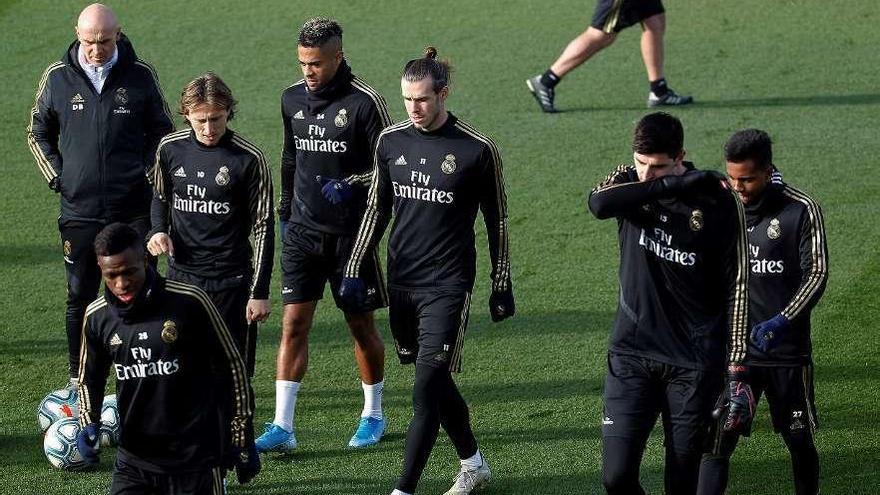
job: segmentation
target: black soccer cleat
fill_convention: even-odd
[[[557,111],[554,105],[555,92],[553,88],[548,87],[541,82],[541,75],[537,75],[526,80],[527,85],[543,112],[548,113],[556,113]]]
[[[650,91],[647,101],[648,107],[669,106],[677,106],[690,104],[694,101],[692,96],[684,95],[680,95],[676,93],[671,89],[668,89],[666,93],[662,96],[658,96],[652,91]]]

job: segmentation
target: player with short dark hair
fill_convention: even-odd
[[[341,295],[350,300],[360,300],[366,295],[364,276],[371,270],[368,260],[382,236],[393,211],[394,221],[388,242],[389,306],[390,325],[401,364],[415,363],[415,382],[413,386],[413,416],[406,435],[404,468],[393,495],[413,494],[442,425],[449,436],[461,461],[460,470],[446,495],[465,495],[489,482],[491,471],[477,445],[470,423],[468,408],[450,373],[459,371],[476,269],[475,235],[473,228],[478,210],[482,211],[487,230],[491,267],[490,315],[495,322],[514,315],[515,309],[510,274],[507,209],[501,158],[496,143],[445,109],[449,79],[449,64],[436,60],[436,50],[429,46],[424,57],[412,60],[406,66],[400,83],[409,120],[388,128],[379,136],[367,207],[341,287]]]
[[[174,129],[155,71],[137,56],[130,41],[121,31],[118,19],[111,9],[101,4],[91,4],[81,12],[76,25],[76,38],[62,58],[48,67],[39,82],[27,137],[29,146],[39,169],[52,191],[60,194],[61,206],[58,221],[66,273],[67,289],[65,324],[68,344],[70,387],[74,389],[79,365],[80,333],[86,307],[97,295],[101,279],[93,249],[94,236],[107,224],[120,221],[130,224],[144,237],[149,229],[150,188],[145,175],[160,138]]]
[[[752,386],[757,399],[766,392],[774,430],[781,435],[790,453],[796,495],[814,495],[819,493],[819,460],[813,436],[818,425],[814,397],[810,314],[824,292],[828,275],[828,258],[823,217],[820,207],[811,197],[787,184],[773,183],[772,140],[764,130],[746,129],[734,133],[725,145],[725,159],[729,181],[745,205],[750,257],[749,310],[752,327],[747,361]],[[729,460],[738,442],[739,434],[720,431],[715,440],[712,453],[705,456],[701,468],[699,494],[704,495],[725,494],[729,471]]]
[[[544,113],[557,113],[555,105],[555,88],[564,76],[613,43],[621,30],[639,23],[642,27],[641,52],[650,85],[647,103],[649,107],[686,105],[694,102],[692,97],[678,94],[668,87],[664,72],[664,38],[666,26],[665,10],[661,0],[599,0],[595,9],[591,23],[587,30],[571,41],[551,67],[544,72],[528,79],[526,83]]]
[[[604,393],[603,432],[603,484],[609,494],[644,494],[639,482],[639,469],[646,442],[659,414],[663,418],[666,456],[665,491],[675,495],[696,493],[700,460],[714,403],[722,389],[726,364],[732,405],[728,429],[736,430],[749,423],[754,402],[744,377],[745,365],[748,267],[742,206],[718,173],[698,170],[684,160],[683,129],[679,119],[661,112],[644,116],[635,127],[633,143],[633,165],[621,165],[589,194],[589,209],[598,219],[617,218],[620,254],[618,311],[609,345]]]
[[[120,435],[110,494],[144,493],[218,495],[223,493],[223,475],[231,459],[241,483],[247,482],[260,472],[260,461],[253,442],[251,392],[244,363],[227,326],[205,292],[191,285],[163,279],[147,262],[142,235],[123,223],[113,223],[104,228],[95,239],[94,250],[105,284],[104,295],[88,306],[84,323],[79,375],[79,408],[81,431],[76,440],[79,451],[88,464],[97,464],[101,408],[108,372],[114,372],[120,417]]]
[[[231,91],[219,76],[210,72],[191,80],[183,89],[180,100],[180,111],[190,128],[169,134],[160,143],[151,175],[155,190],[152,208],[152,231],[147,247],[152,255],[169,254],[168,279],[199,286],[209,294],[235,337],[251,376],[254,369],[256,334],[256,323],[265,321],[269,314],[269,288],[274,256],[274,228],[272,175],[262,151],[255,145],[227,126],[234,115],[236,102]]]
[[[332,19],[317,17],[306,21],[299,33],[297,52],[303,78],[282,93],[283,138],[282,163],[282,188],[279,212],[282,229],[282,298],[284,306],[281,337],[276,368],[275,417],[257,441],[260,451],[286,451],[296,447],[294,413],[299,389],[307,370],[309,358],[308,339],[317,305],[329,281],[338,308],[342,310],[354,342],[354,351],[362,383],[364,403],[357,429],[349,441],[349,447],[363,447],[378,443],[386,429],[382,406],[382,392],[384,385],[384,345],[374,323],[373,311],[388,304],[383,279],[375,252],[369,253],[364,275],[370,295],[359,304],[347,304],[337,296],[343,268],[352,248],[358,223],[364,211],[372,157],[378,135],[391,122],[384,99],[369,85],[352,73],[342,50],[342,28]]]

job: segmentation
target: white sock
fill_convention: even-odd
[[[478,449],[474,455],[466,459],[462,459],[460,462],[462,467],[468,470],[475,470],[483,465],[483,457],[479,449]]]
[[[384,380],[372,385],[362,382],[362,386],[364,395],[364,406],[362,412],[361,417],[372,417],[378,419],[383,419],[382,404],[382,395],[384,384]]]
[[[397,489],[394,489],[391,493],[391,495],[411,495],[411,494],[404,492],[401,491]]]
[[[279,426],[289,432],[293,432],[293,426],[295,409],[298,391],[300,387],[300,382],[289,381],[285,380],[275,380],[276,390],[276,399],[275,416],[273,423]]]

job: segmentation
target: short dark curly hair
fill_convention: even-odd
[[[94,248],[96,256],[100,257],[113,256],[122,252],[132,247],[141,254],[144,250],[144,239],[140,236],[136,230],[127,224],[119,222],[115,222],[108,225],[101,230],[97,235],[94,241]]]
[[[322,48],[330,42],[337,43],[341,49],[343,31],[338,22],[332,19],[324,17],[313,17],[305,22],[299,32],[298,45],[309,48],[314,47]]]
[[[730,137],[724,147],[725,156],[726,162],[742,163],[750,159],[760,168],[765,169],[772,167],[772,141],[768,133],[762,130],[751,128],[738,131]]]
[[[632,148],[634,152],[645,155],[660,153],[665,153],[671,158],[677,158],[682,151],[684,139],[682,122],[671,114],[663,112],[655,112],[645,116],[638,122],[634,131]]]

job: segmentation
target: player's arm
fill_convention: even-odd
[[[364,137],[368,145],[370,152],[369,157],[375,156],[376,147],[379,136],[384,129],[393,123],[387,108],[386,102],[380,95],[376,94],[373,98],[373,104],[363,106],[363,123]],[[352,175],[342,180],[350,184],[369,187],[372,179],[372,168],[369,168],[365,173]]]
[[[148,174],[149,181],[153,186],[153,194],[150,213],[151,219],[151,229],[148,235],[147,249],[154,256],[166,253],[173,258],[174,252],[173,244],[168,234],[171,220],[169,196],[172,184],[169,172],[168,160],[166,154],[167,150],[160,144],[155,154],[155,161]]]
[[[292,138],[292,128],[290,123],[290,119],[285,110],[283,102],[282,103],[283,137],[282,141],[281,168],[281,190],[278,211],[280,222],[284,225],[291,216],[292,200],[294,192],[294,182],[296,171],[296,152],[295,143]]]
[[[112,359],[105,348],[100,335],[93,326],[93,318],[90,313],[96,305],[103,305],[100,299],[89,307],[83,323],[80,353],[80,365],[78,373],[79,415],[79,422],[82,427],[92,424],[99,423],[107,378]]]
[[[491,273],[492,284],[489,304],[492,321],[500,321],[515,314],[515,308],[510,269],[508,227],[507,198],[503,174],[502,157],[495,143],[489,140],[481,158],[483,167],[480,188],[480,206],[486,227],[490,258],[492,266]]]
[[[806,204],[807,210],[802,220],[799,231],[799,242],[800,264],[803,275],[801,283],[788,305],[782,310],[781,314],[790,321],[813,308],[824,293],[828,276],[828,268],[827,247],[823,215],[818,204],[810,198],[797,191],[789,190],[800,196],[800,200]]]
[[[593,215],[600,219],[625,216],[645,204],[664,197],[670,197],[692,188],[703,187],[715,187],[725,178],[715,171],[693,170],[680,175],[669,175],[656,179],[642,182],[638,181],[634,166],[621,165],[591,191],[588,200],[588,206]]]
[[[144,62],[140,61],[147,70],[152,82],[149,86],[143,119],[145,138],[144,148],[145,170],[149,177],[151,165],[161,139],[168,134],[174,131],[174,127],[170,111],[162,92],[158,77],[153,68]]]
[[[380,137],[374,156],[374,163],[365,213],[360,225],[353,249],[344,271],[344,279],[358,279],[361,265],[364,259],[376,246],[381,239],[390,219],[393,200],[391,183],[388,169],[383,156],[383,137]]]
[[[249,169],[248,191],[249,211],[252,228],[254,259],[254,277],[251,288],[250,299],[261,300],[268,300],[270,281],[273,266],[274,256],[275,233],[274,229],[273,188],[272,175],[264,155],[257,149],[258,154],[254,156],[254,162]],[[261,322],[267,315],[256,318]]]
[[[728,196],[723,204],[729,210],[728,219],[729,229],[725,231],[726,237],[720,240],[718,245],[722,251],[721,261],[724,272],[724,280],[727,296],[727,316],[729,332],[728,353],[728,364],[732,366],[740,365],[744,360],[746,355],[748,332],[748,279],[749,269],[746,224],[743,206],[736,194],[727,189],[723,194]]]
[[[39,170],[51,189],[56,192],[60,192],[60,177],[62,169],[62,159],[58,147],[58,142],[60,134],[60,125],[58,116],[53,106],[50,72],[59,68],[55,63],[44,72],[37,90],[34,105],[31,111],[31,117],[27,132],[27,143]]]

